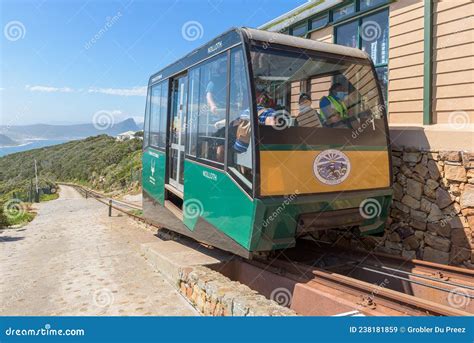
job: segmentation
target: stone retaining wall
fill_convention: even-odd
[[[219,273],[209,268],[201,266],[180,269],[179,279],[179,288],[181,293],[203,314],[209,316],[293,316],[297,314],[294,311],[279,305],[274,301],[269,300],[241,283],[233,281]]]
[[[387,252],[440,263],[474,267],[474,246],[473,242],[474,226],[474,154],[452,151],[442,152],[422,152],[412,149],[406,149],[402,151],[393,150],[394,194],[394,199],[391,212],[391,221],[388,228],[384,247]]]
[[[346,232],[344,239],[339,239],[338,245],[348,245],[384,253],[446,264],[462,266],[474,269],[474,153],[466,153],[454,151],[421,151],[411,148],[405,148],[401,150],[393,150],[394,197],[390,215],[384,237],[368,237],[359,239]],[[325,235],[328,240],[333,241],[338,239],[334,232],[330,232]]]

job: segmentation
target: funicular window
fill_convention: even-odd
[[[149,110],[150,118],[150,145],[156,147],[165,149],[166,145],[166,130],[167,118],[168,96],[168,83],[169,82],[165,81],[152,87],[151,89],[150,112]]]
[[[150,144],[153,146],[158,147],[160,135],[159,131],[160,121],[160,106],[161,98],[162,84],[158,84],[160,85],[153,86],[151,90],[150,113]]]
[[[249,94],[246,66],[242,48],[236,48],[231,52],[230,59],[230,84],[229,127],[228,132],[229,136],[228,151],[228,168],[234,174],[245,184],[250,188],[252,187],[252,137]]]
[[[260,137],[271,138],[272,145],[291,141],[298,144],[327,144],[327,139],[332,140],[337,138],[342,144],[357,143],[351,140],[361,135],[365,136],[364,145],[386,145],[383,101],[379,95],[376,78],[369,61],[340,56],[319,55],[304,51],[291,51],[269,48],[265,49],[255,46],[252,52],[252,64],[256,93]],[[285,103],[276,103],[275,99],[281,98],[281,94],[285,93],[284,88],[288,94]],[[329,130],[335,133],[334,129],[339,129],[337,135],[331,134]]]
[[[150,100],[151,96],[149,91],[147,97],[145,112],[144,120],[144,124],[143,143],[143,148],[145,148],[149,145],[149,141],[150,121]]]
[[[168,81],[165,81],[162,86],[161,98],[160,105],[160,115],[159,119],[160,123],[159,128],[159,138],[158,147],[165,149],[166,145],[167,120],[168,104]]]
[[[225,125],[227,101],[227,54],[215,58],[200,67],[199,86],[199,105],[197,144],[197,157],[201,159],[212,161],[223,165],[225,152]]]
[[[196,157],[197,144],[197,134],[198,120],[200,105],[200,100],[199,96],[200,92],[200,68],[192,70],[189,74],[189,96],[187,125],[188,143],[187,150],[187,154],[191,156]]]

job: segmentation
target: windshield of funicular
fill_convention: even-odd
[[[255,90],[255,96],[259,126],[271,126],[279,130],[296,128],[319,129],[326,131],[330,129],[348,130],[353,137],[363,130],[367,133],[385,135],[385,126],[383,118],[384,112],[384,103],[379,92],[376,77],[369,61],[342,56],[334,56],[303,51],[288,51],[282,48],[262,47],[252,47],[251,58]]]

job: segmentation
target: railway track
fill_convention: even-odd
[[[472,316],[474,312],[474,271],[456,267],[443,265],[419,260],[407,260],[393,256],[326,247],[320,247],[317,251],[301,246],[297,249],[291,249],[273,260],[239,261],[237,266],[225,266],[217,269],[232,279],[241,281],[262,294],[293,309],[301,315],[355,315],[378,316],[424,315],[443,316]]]
[[[337,248],[328,245],[302,240],[297,248],[287,250],[272,259],[246,260],[238,258],[229,263],[216,265],[212,267],[232,279],[243,283],[267,297],[293,309],[300,315],[342,316],[347,315],[382,316],[419,315],[448,316],[474,316],[474,271],[415,259],[409,260],[389,255]],[[124,201],[110,198],[105,195],[78,185],[66,184],[75,188],[87,197],[91,197],[100,202],[135,219],[146,222],[142,217],[130,212],[132,210],[141,210],[140,206]]]

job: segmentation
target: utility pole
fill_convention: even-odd
[[[35,193],[35,202],[39,202],[39,194],[38,179],[37,166],[37,162],[35,158],[34,162],[35,174],[35,175],[36,192]]]
[[[30,203],[33,202],[34,197],[33,196],[33,181],[34,180],[30,179],[30,186],[29,195],[29,199],[28,199]]]

